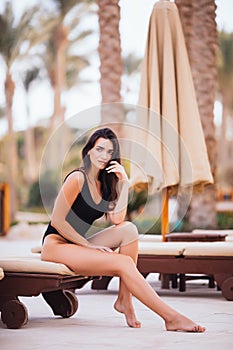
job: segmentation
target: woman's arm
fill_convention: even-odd
[[[119,180],[118,185],[118,189],[119,195],[115,206],[113,210],[108,213],[109,218],[113,224],[119,224],[124,221],[126,215],[128,202],[128,196],[129,182],[128,177],[123,166],[117,162],[116,161],[112,161],[106,170],[106,171],[115,173]]]
[[[125,218],[127,211],[128,197],[129,181],[125,180],[121,181],[118,182],[120,182],[118,186],[119,186],[119,196],[116,204],[113,210],[108,212],[108,216],[112,223],[115,224],[119,224],[125,220]]]
[[[105,251],[112,251],[107,248],[93,245],[76,231],[69,223],[66,219],[66,217],[73,203],[80,192],[84,183],[84,175],[78,171],[73,173],[67,178],[62,187],[59,193],[55,202],[53,213],[52,212],[51,224],[64,238],[76,244],[88,247],[89,248],[97,249]]]

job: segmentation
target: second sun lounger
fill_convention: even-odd
[[[203,274],[213,276],[224,297],[228,300],[233,301],[233,242],[163,242],[149,241],[139,243],[139,254],[137,267],[144,277],[145,277],[151,273],[157,273],[174,276],[178,274],[182,275],[191,274]],[[110,276],[92,282],[92,289],[106,289],[112,277]],[[184,283],[184,279],[181,278],[180,283]]]

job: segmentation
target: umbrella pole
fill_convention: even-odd
[[[166,240],[165,234],[169,233],[169,217],[168,202],[169,198],[168,193],[168,189],[166,188],[165,187],[162,191],[162,212],[161,221],[161,225],[162,241],[165,242]]]

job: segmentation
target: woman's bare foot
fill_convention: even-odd
[[[115,310],[125,315],[126,321],[129,327],[138,328],[142,327],[141,326],[141,323],[137,320],[132,303],[130,300],[125,303],[124,304],[119,301],[121,300],[117,300],[114,305]]]
[[[182,315],[176,316],[173,320],[165,322],[166,330],[169,331],[178,331],[193,332],[200,333],[205,332],[205,327],[203,327],[194,323],[193,321]]]

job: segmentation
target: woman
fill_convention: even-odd
[[[138,328],[142,325],[136,318],[132,302],[132,295],[164,319],[166,329],[172,331],[179,330],[197,332],[204,332],[205,328],[195,324],[194,322],[177,312],[165,303],[161,299],[136,268],[138,252],[138,233],[135,225],[129,222],[124,221],[127,207],[129,181],[124,168],[121,164],[118,139],[113,131],[107,128],[97,130],[92,134],[82,151],[83,167],[76,169],[67,176],[56,200],[51,220],[43,239],[42,260],[62,263],[66,265],[72,270],[81,275],[95,275],[120,276],[119,294],[113,308],[125,315],[127,323],[130,327]],[[106,214],[113,225],[86,239],[85,234],[95,220]],[[119,247],[119,254],[113,251]]]

